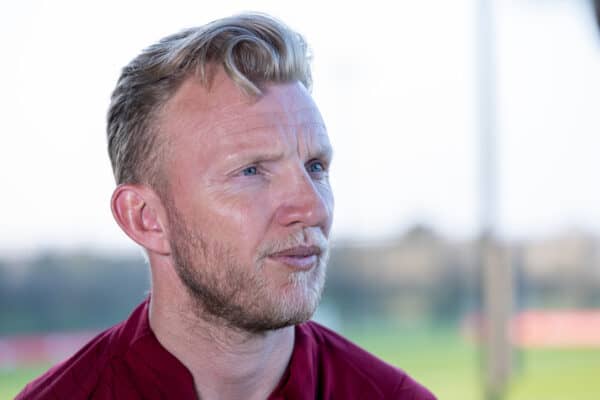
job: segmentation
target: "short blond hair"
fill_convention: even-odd
[[[260,96],[262,84],[300,81],[309,91],[311,87],[310,57],[306,43],[302,36],[274,18],[261,13],[246,13],[222,19],[166,37],[144,51],[124,67],[111,98],[107,119],[108,150],[115,178],[117,183],[143,183],[156,186],[160,179],[160,166],[164,143],[159,140],[157,118],[161,108],[176,91],[184,80],[192,75],[196,77],[206,86],[210,85],[213,67],[221,67],[239,88],[251,96]]]

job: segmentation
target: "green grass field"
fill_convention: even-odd
[[[348,336],[368,350],[389,362],[402,368],[430,389],[442,400],[483,400],[483,390],[480,353],[476,347],[467,343],[451,330],[445,329],[427,329],[399,335],[392,330],[383,330],[379,333],[371,331],[348,332]],[[506,393],[505,400],[562,400],[566,399],[581,400],[600,400],[600,349],[567,349],[565,350],[534,350],[516,351],[514,375]],[[399,327],[396,332],[404,332]]]
[[[23,388],[28,381],[44,372],[50,366],[44,365],[43,366],[19,368],[15,370],[6,370],[0,369],[0,400],[13,399],[16,394]]]
[[[458,335],[447,329],[435,330],[420,330],[407,333],[401,329],[396,330],[384,329],[361,331],[355,330],[347,332],[348,336],[367,349],[389,362],[402,368],[428,387],[442,400],[482,400],[482,392],[479,354],[476,348],[460,339]],[[600,349],[583,349],[579,350],[529,350],[516,354],[516,363],[515,376],[507,393],[506,400],[556,400],[560,399],[593,400],[600,400]],[[0,400],[12,399],[25,383],[45,370],[47,366],[23,368],[11,372],[0,370]]]

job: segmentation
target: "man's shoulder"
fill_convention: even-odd
[[[335,332],[315,322],[311,321],[299,326],[300,330],[314,341],[314,351],[319,363],[329,377],[335,377],[336,382],[330,383],[336,386],[335,392],[339,393],[341,382],[349,391],[349,385],[354,387],[351,392],[378,393],[383,398],[422,400],[432,400],[436,397],[401,369],[387,363]]]
[[[82,398],[92,393],[96,386],[102,373],[109,364],[112,357],[113,349],[111,337],[115,334],[116,326],[101,333],[90,341],[75,354],[68,359],[52,367],[46,372],[28,384],[15,400],[67,398]]]
[[[68,359],[52,367],[46,372],[31,382],[17,395],[16,400],[59,399],[65,398],[74,399],[87,399],[96,391],[100,382],[108,376],[107,371],[122,360],[135,339],[136,332],[130,326],[137,313],[144,312],[145,301],[133,312],[130,318],[105,330],[92,339]]]

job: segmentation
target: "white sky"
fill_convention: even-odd
[[[418,221],[430,224],[450,236],[470,236],[476,232],[478,212],[478,159],[475,0],[429,1],[312,2],[252,1],[252,9],[274,14],[305,35],[314,52],[314,96],[326,120],[335,149],[332,181],[336,195],[335,237],[365,239],[390,237]],[[98,2],[25,0],[0,4],[0,106],[2,133],[0,152],[0,253],[52,247],[73,248],[81,246],[120,249],[133,247],[114,222],[108,206],[113,184],[105,143],[105,111],[121,67],[146,46],[172,32],[247,9],[247,1],[106,1]],[[498,224],[500,233],[508,237],[539,235],[573,226],[600,232],[600,190],[596,182],[600,165],[597,111],[600,100],[600,39],[585,0],[496,0],[499,142]]]

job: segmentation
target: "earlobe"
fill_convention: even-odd
[[[123,231],[133,240],[149,251],[165,255],[170,253],[169,241],[165,233],[158,209],[160,205],[160,201],[154,192],[150,189],[142,185],[122,184],[117,187],[114,192],[111,201],[111,207],[114,218]]]

